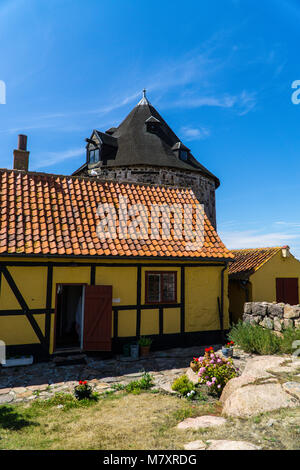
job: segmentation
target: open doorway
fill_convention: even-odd
[[[55,339],[56,350],[67,349],[82,349],[83,343],[83,325],[84,307],[83,309],[84,301],[84,285],[70,285],[58,284],[57,289],[56,318]]]

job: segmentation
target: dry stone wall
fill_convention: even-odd
[[[280,332],[290,327],[300,328],[300,304],[291,306],[292,305],[281,303],[255,302],[248,302],[244,304],[243,321],[261,325],[263,327],[272,330]]]

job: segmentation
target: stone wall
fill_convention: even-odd
[[[244,304],[243,321],[252,323],[253,324],[258,324],[265,328],[280,332],[285,329],[291,327],[300,328],[300,305],[296,305],[292,306],[288,304],[279,303],[257,302],[249,302]]]
[[[102,180],[137,183],[144,184],[152,184],[179,187],[191,188],[199,201],[205,207],[205,211],[212,225],[216,228],[215,186],[215,183],[213,179],[205,176],[198,172],[194,172],[162,167],[139,166],[131,167],[114,167],[103,166],[85,169],[83,172],[83,176],[93,176]]]

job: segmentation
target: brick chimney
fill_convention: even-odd
[[[20,170],[28,171],[29,161],[29,151],[27,151],[27,136],[25,135],[19,135],[18,138],[18,149],[15,149],[13,153],[14,157],[13,169]]]

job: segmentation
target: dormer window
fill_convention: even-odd
[[[187,162],[189,158],[189,155],[190,149],[188,149],[182,142],[178,142],[174,145],[173,145],[172,149],[175,155],[181,160]]]
[[[185,150],[181,150],[180,153],[180,159],[184,161],[187,161],[188,159],[188,152]]]
[[[88,162],[89,164],[98,163],[100,159],[100,152],[99,148],[96,148],[88,150]]]

